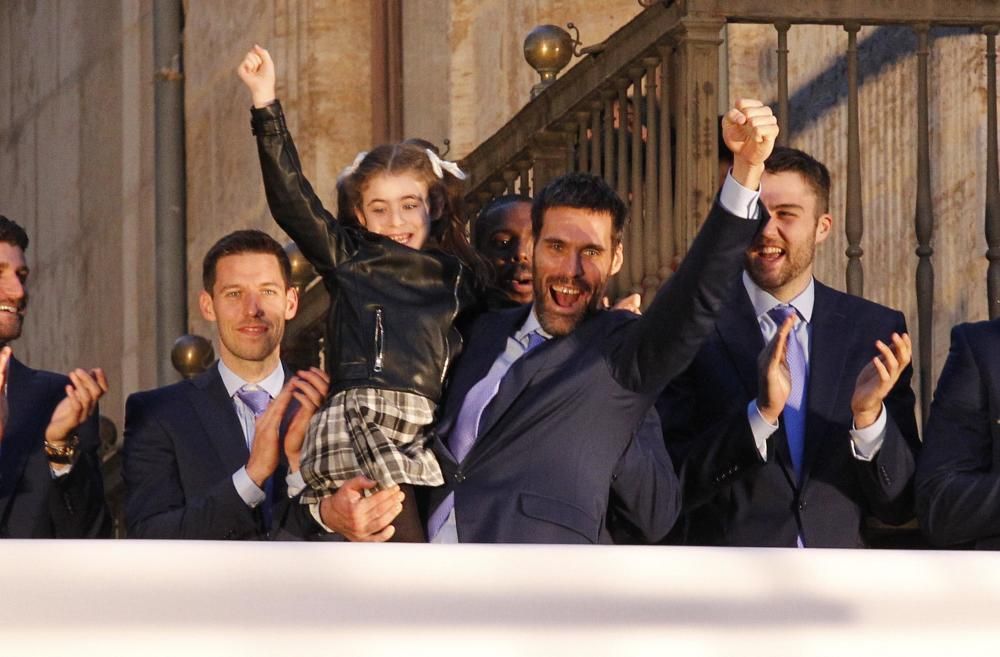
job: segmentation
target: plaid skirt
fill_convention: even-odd
[[[315,503],[353,477],[362,474],[378,483],[381,489],[403,483],[427,486],[436,486],[445,483],[440,467],[431,449],[429,429],[437,406],[428,398],[411,393],[367,388],[358,388],[335,393],[312,419],[302,450],[300,468],[307,487],[302,496],[302,503]]]

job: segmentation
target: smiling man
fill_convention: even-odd
[[[261,231],[247,230],[234,232],[220,239],[205,255],[199,309],[218,329],[220,360],[203,374],[187,381],[129,396],[126,407],[123,472],[127,489],[125,510],[130,538],[249,539],[276,537],[304,538],[325,535],[325,527],[351,537],[372,513],[380,530],[394,518],[398,504],[395,491],[382,491],[365,499],[361,489],[371,487],[357,478],[311,508],[297,503],[296,495],[305,487],[297,466],[306,424],[326,395],[329,382],[325,374],[315,368],[292,375],[281,365],[280,346],[286,321],[294,317],[299,303],[287,255],[275,240]],[[285,415],[292,396],[299,407]],[[287,430],[279,439],[279,425]]]
[[[100,464],[97,452],[99,442],[97,402],[109,388],[103,371],[76,369],[66,376],[29,368],[8,354],[7,376],[0,394],[7,411],[0,448],[0,536],[16,538],[79,538],[108,536],[111,530],[110,517],[106,510]],[[8,218],[0,216],[0,346],[7,345],[20,337],[27,308],[29,268],[25,258],[29,238],[22,227]]]
[[[813,279],[814,250],[829,236],[833,220],[829,213],[830,179],[826,166],[801,151],[778,147],[767,161],[760,195],[771,219],[746,252],[743,278],[717,319],[715,329],[687,371],[670,385],[659,404],[668,449],[681,470],[684,493],[684,516],[677,540],[691,544],[804,547],[863,547],[865,515],[872,514],[887,523],[901,523],[913,516],[912,482],[918,441],[911,386],[910,345],[902,313],[829,288]]]
[[[738,154],[728,187],[738,188],[740,201],[728,206],[742,217],[716,203],[684,263],[642,316],[602,308],[607,280],[621,268],[627,211],[624,203],[602,179],[589,174],[568,174],[549,183],[535,198],[531,213],[534,240],[532,305],[486,314],[472,326],[467,346],[452,375],[439,420],[435,447],[447,484],[430,492],[427,535],[435,542],[594,543],[611,541],[606,522],[611,486],[617,480],[623,511],[641,535],[652,541],[668,532],[678,512],[677,482],[668,462],[642,458],[631,446],[637,430],[661,388],[690,362],[739,270],[741,256],[760,224],[749,219],[764,162],[778,130],[770,109],[748,100],[726,115],[727,140]]]
[[[472,227],[472,240],[474,248],[493,266],[495,276],[488,302],[491,309],[507,308],[533,302],[533,292],[531,258],[533,243],[531,212],[532,199],[521,195],[506,195],[495,199],[482,209]]]

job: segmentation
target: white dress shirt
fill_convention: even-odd
[[[808,373],[812,327],[811,321],[815,299],[815,281],[811,278],[809,284],[802,292],[786,304],[795,308],[800,318],[789,337],[798,341],[804,354]],[[764,341],[768,343],[776,334],[779,328],[768,312],[776,306],[783,305],[781,301],[755,284],[745,270],[741,279],[753,306]],[[871,461],[877,454],[884,441],[886,429],[886,414],[884,404],[877,420],[871,426],[861,429],[852,428],[850,432],[853,458],[864,461]],[[755,398],[748,403],[747,411],[748,419],[755,442],[762,459],[767,460],[767,439],[780,427],[778,422],[771,424],[760,414]]]

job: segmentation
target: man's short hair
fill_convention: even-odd
[[[203,261],[203,287],[208,293],[212,294],[216,276],[217,263],[223,257],[248,253],[271,254],[277,258],[286,288],[291,285],[291,265],[287,254],[280,244],[268,234],[258,230],[238,230],[227,235],[218,240],[207,252]]]
[[[510,207],[518,203],[526,203],[530,205],[533,200],[524,194],[508,194],[494,198],[481,209],[472,225],[472,242],[475,249],[482,250],[483,246],[482,242],[488,237],[485,227],[493,224],[507,212]]]
[[[829,172],[826,166],[805,152],[793,148],[776,146],[765,163],[765,168],[768,173],[792,172],[799,173],[813,191],[817,199],[816,208],[819,216],[828,212],[831,187],[831,180]]]
[[[28,236],[23,228],[14,221],[0,214],[0,242],[5,242],[20,248],[22,252],[27,250],[29,242]]]
[[[574,172],[557,177],[546,185],[538,194],[533,202],[531,211],[533,235],[537,241],[540,235],[545,212],[551,208],[564,207],[584,209],[596,213],[608,213],[612,219],[612,246],[616,247],[621,241],[628,219],[628,208],[612,187],[600,177],[590,173]]]

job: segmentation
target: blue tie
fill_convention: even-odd
[[[791,384],[791,392],[782,413],[791,460],[797,482],[801,479],[804,450],[806,410],[805,405],[805,393],[808,384],[805,354],[796,334],[796,328],[788,336],[786,355],[786,362],[790,372]],[[793,306],[780,305],[771,309],[768,314],[780,328],[788,317],[798,313]]]
[[[485,410],[496,395],[502,381],[517,358],[504,362],[504,366],[498,366],[507,354],[505,351],[497,360],[486,376],[471,388],[464,399],[453,429],[449,435],[448,446],[457,463],[462,463],[470,451],[478,435],[480,421]],[[454,491],[434,510],[428,521],[428,540],[433,539],[440,530],[454,506]],[[545,341],[545,337],[535,330],[521,338],[520,343],[523,349],[519,357],[527,353]]]

